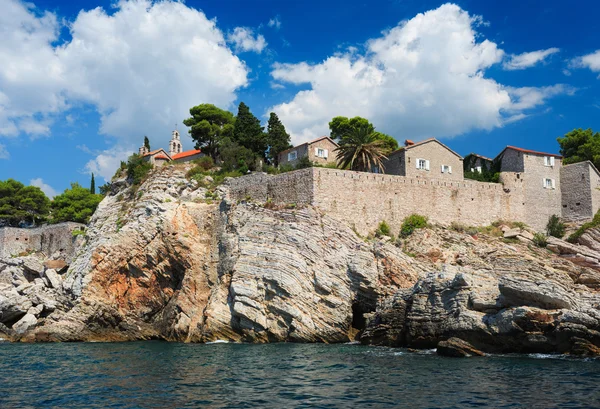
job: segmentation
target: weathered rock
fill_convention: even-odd
[[[55,289],[60,290],[62,289],[62,279],[61,277],[55,270],[51,269],[47,269],[43,274],[45,278],[47,278],[49,282],[51,287]]]
[[[12,289],[0,292],[0,322],[5,323],[13,322],[26,314],[28,310],[32,307],[32,302],[26,297],[18,293],[16,289]]]
[[[44,263],[44,267],[47,269],[52,269],[59,273],[60,273],[67,270],[68,265],[65,260],[59,259],[55,259],[57,260],[46,260]]]
[[[517,238],[520,234],[521,236],[521,230],[519,229],[512,229],[504,231],[503,237],[506,238]]]
[[[581,356],[600,356],[600,348],[589,341],[585,339],[575,337],[572,339],[573,343],[570,352],[571,354]]]
[[[437,346],[436,351],[438,355],[450,357],[461,357],[480,356],[484,356],[485,354],[477,349],[467,342],[459,338],[454,337],[447,340],[440,341]]]
[[[32,314],[28,313],[24,316],[17,322],[13,325],[12,330],[16,332],[18,334],[22,334],[34,327],[37,323],[37,318]]]

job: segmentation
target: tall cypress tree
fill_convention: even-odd
[[[95,182],[94,173],[92,173],[90,189],[90,193],[92,194],[96,194]]]
[[[266,140],[269,148],[267,157],[270,163],[276,166],[278,165],[278,154],[283,151],[291,147],[292,148],[290,136],[286,131],[284,126],[278,117],[274,112],[270,112],[270,117],[268,122]]]
[[[149,152],[151,149],[149,140],[147,136],[144,136],[144,145]]]
[[[259,157],[264,158],[267,147],[266,139],[263,130],[264,129],[260,124],[260,120],[253,115],[247,105],[242,102],[238,106],[238,114],[235,123],[233,134],[234,140],[241,145],[249,149]]]

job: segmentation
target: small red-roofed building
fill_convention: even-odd
[[[189,162],[204,156],[201,150],[195,149],[187,151],[182,151],[182,146],[179,133],[176,129],[172,134],[172,137],[169,143],[169,152],[161,148],[156,150],[150,151],[144,145],[139,148],[139,155],[145,160],[150,162],[155,166],[161,166],[169,162]]]

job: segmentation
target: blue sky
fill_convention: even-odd
[[[183,121],[190,106],[210,102],[235,113],[238,102],[243,101],[265,122],[270,111],[276,111],[297,143],[327,133],[327,122],[335,115],[367,117],[382,131],[401,141],[437,137],[463,155],[474,152],[493,157],[507,144],[557,153],[556,138],[577,127],[600,130],[600,36],[595,29],[600,3],[593,1],[460,1],[453,3],[393,0],[371,1],[196,1],[176,2],[124,1],[38,1],[0,0],[0,167],[0,181],[12,177],[26,184],[37,184],[50,194],[63,191],[72,181],[88,185],[92,170],[101,182],[112,175],[118,163],[141,144],[144,135],[148,135],[153,147],[165,147],[175,126],[185,135]],[[192,148],[191,138],[184,136],[184,149]]]

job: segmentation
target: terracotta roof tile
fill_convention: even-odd
[[[507,149],[510,149],[525,153],[538,155],[551,156],[562,159],[562,156],[557,154],[548,153],[530,150],[517,147],[513,146],[507,146],[503,151]]]
[[[197,150],[195,149],[193,150],[185,151],[175,155],[171,158],[174,160],[176,160],[192,156],[196,155],[201,153],[201,150]]]

